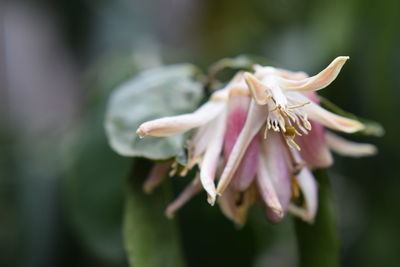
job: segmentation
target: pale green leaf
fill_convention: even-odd
[[[184,135],[177,135],[166,138],[160,138],[148,137],[141,139],[137,136],[136,131],[139,125],[146,121],[162,117],[180,114],[193,111],[198,105],[203,95],[202,92],[203,84],[194,79],[198,72],[197,68],[189,64],[180,64],[176,65],[164,66],[142,72],[133,78],[114,90],[110,98],[106,115],[105,126],[109,142],[114,151],[123,156],[139,156],[157,160],[169,158],[175,156],[182,148],[184,141]]]

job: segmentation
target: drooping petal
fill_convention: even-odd
[[[348,133],[353,133],[362,130],[365,126],[360,122],[356,120],[347,118],[333,113],[325,109],[314,103],[311,103],[304,106],[303,109],[308,115],[310,119],[315,121],[331,129]]]
[[[292,80],[281,78],[279,78],[279,83],[281,87],[285,90],[290,91],[314,91],[322,89],[328,86],[332,82],[333,82],[339,73],[345,62],[350,58],[346,56],[340,56],[333,60],[329,66],[322,71],[316,75],[302,80]]]
[[[205,124],[213,119],[222,112],[225,107],[225,103],[221,101],[209,101],[203,105],[193,113],[180,115],[176,116],[162,118],[146,122],[140,125],[137,131],[137,134],[142,137],[147,136],[151,136],[160,137],[167,136],[183,132],[188,130]]]
[[[242,96],[232,96],[229,105],[227,127],[225,134],[224,149],[224,155],[225,159],[228,159],[233,148],[242,130],[246,120],[250,99],[246,96]],[[254,137],[246,150],[245,154],[236,171],[232,180],[232,185],[235,190],[242,191],[246,190],[250,185],[254,179],[258,161],[258,144]]]
[[[256,194],[254,186],[251,186],[249,189],[243,192],[239,192],[230,187],[228,187],[223,196],[220,197],[218,201],[220,207],[225,216],[233,221],[237,226],[242,227],[246,222],[248,209],[255,203]]]
[[[277,191],[272,180],[272,178],[268,172],[268,167],[267,169],[265,154],[264,156],[262,152],[260,155],[258,168],[257,175],[257,181],[258,189],[264,201],[267,206],[276,216],[271,215],[274,219],[274,221],[278,221],[282,218],[284,214],[283,209],[280,203]]]
[[[301,107],[301,111],[307,114],[308,118],[317,122],[331,129],[348,133],[353,133],[364,129],[365,127],[362,123],[356,120],[344,117],[333,113],[323,108],[318,104],[309,100],[314,100],[305,96],[305,94],[297,92],[289,92],[285,94],[291,102],[304,103],[308,103]]]
[[[311,172],[307,167],[303,167],[295,178],[301,190],[304,197],[304,202],[302,206],[298,206],[292,203],[291,203],[289,207],[289,211],[293,214],[299,217],[305,221],[312,223],[314,221],[315,217],[318,207],[318,188],[317,183],[314,177]]]
[[[276,191],[278,195],[279,201],[281,205],[283,214],[279,217],[270,212],[267,215],[270,220],[274,222],[278,222],[283,217],[287,210],[291,197],[291,180],[290,182],[291,175],[289,171],[289,161],[286,149],[286,145],[283,141],[279,133],[274,132],[270,131],[267,138],[264,142],[262,149],[264,150],[265,156],[265,160],[266,168]]]
[[[244,77],[252,96],[259,105],[266,105],[271,97],[270,90],[267,86],[259,81],[255,76],[251,74],[246,72],[245,74],[244,72]]]
[[[185,204],[195,195],[201,191],[201,185],[198,175],[180,194],[172,203],[170,203],[166,209],[165,213],[168,218],[173,218],[174,214],[178,210]]]
[[[171,162],[170,161],[166,162],[156,163],[152,168],[149,175],[145,181],[143,185],[143,191],[148,194],[150,194],[156,186],[157,187],[164,180],[167,175],[168,170],[171,166]]]
[[[242,159],[245,153],[247,148],[254,137],[259,131],[266,120],[266,115],[268,111],[267,106],[261,106],[257,104],[254,100],[252,100],[250,106],[246,121],[244,126],[231,152],[223,172],[217,188],[217,194],[222,194],[230,182]]]
[[[241,191],[245,191],[251,184],[254,180],[256,176],[257,167],[258,163],[259,151],[259,143],[256,136],[254,137],[247,148],[245,153],[233,177],[231,182],[231,186],[236,190]]]
[[[332,150],[340,155],[344,156],[357,157],[369,156],[373,155],[377,153],[377,149],[374,145],[365,143],[358,143],[347,140],[335,134],[328,132],[326,134],[327,143]]]
[[[208,140],[209,142],[202,161],[200,171],[200,179],[202,184],[208,195],[208,202],[212,205],[214,205],[216,197],[216,190],[214,182],[217,167],[220,155],[222,150],[225,131],[226,125],[226,114],[222,114],[217,120],[214,129],[210,129],[210,131],[213,131],[214,135],[211,139]]]
[[[228,158],[241,132],[246,121],[247,113],[249,108],[250,100],[248,97],[242,96],[235,96],[230,99],[228,107],[227,122],[224,141],[224,154],[225,158]]]

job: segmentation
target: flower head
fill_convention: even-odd
[[[275,222],[281,220],[288,211],[311,223],[316,215],[318,199],[317,185],[310,169],[315,168],[327,167],[333,163],[329,147],[343,155],[360,156],[372,154],[376,151],[373,146],[366,144],[354,144],[330,133],[325,132],[324,126],[333,130],[349,133],[360,131],[364,126],[359,121],[337,115],[321,107],[315,92],[328,86],[337,76],[348,57],[338,57],[326,68],[318,74],[310,77],[303,72],[293,72],[275,68],[256,65],[253,73],[238,73],[227,86],[213,93],[208,101],[193,113],[158,119],[143,123],[136,132],[141,136],[166,136],[195,129],[187,144],[188,154],[188,164],[180,169],[174,164],[171,174],[185,175],[193,166],[198,165],[200,170],[195,179],[167,209],[167,215],[170,216],[195,194],[204,189],[207,193],[209,203],[213,206],[219,194],[219,203],[224,214],[238,224],[243,224],[246,219],[247,209],[259,199],[264,204],[268,218]],[[151,175],[145,187],[148,191],[161,180],[159,175]],[[156,165],[154,172],[165,169],[165,165]]]

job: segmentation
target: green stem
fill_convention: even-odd
[[[130,267],[157,267],[161,266],[170,267],[180,267],[184,266],[180,243],[174,219],[169,221],[164,215],[165,208],[170,200],[171,195],[170,184],[165,183],[154,191],[153,195],[147,195],[143,193],[142,186],[144,179],[147,175],[149,169],[148,162],[141,160],[136,160],[136,164],[133,168],[128,181],[123,228],[124,241]]]
[[[304,222],[299,219],[295,219],[295,226],[297,237],[300,262],[300,267],[336,267],[340,266],[340,246],[336,226],[336,221],[329,178],[325,170],[316,170],[314,174],[319,184],[319,207],[316,219],[313,225]]]

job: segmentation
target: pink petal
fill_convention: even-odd
[[[174,214],[178,210],[185,204],[195,195],[201,191],[201,184],[198,177],[196,177],[194,181],[187,186],[173,202],[169,204],[167,208],[165,213],[168,218],[173,218]]]
[[[266,167],[268,171],[269,176],[271,179],[278,196],[280,204],[281,204],[283,213],[287,211],[291,197],[291,174],[289,170],[289,161],[288,156],[286,150],[286,145],[282,140],[280,134],[270,131],[267,138],[264,142],[263,148],[265,152],[266,162]],[[270,220],[275,221],[279,219],[274,216],[269,216]],[[280,218],[284,217],[282,215]]]
[[[167,172],[171,166],[171,162],[169,161],[167,162],[155,163],[151,170],[149,175],[145,181],[143,185],[143,191],[148,194],[150,194],[156,186],[157,187],[164,180],[167,175]]]
[[[256,175],[259,153],[259,143],[256,137],[254,137],[247,148],[242,160],[239,165],[232,179],[231,183],[234,189],[240,191],[245,191],[251,184],[253,182]]]
[[[209,101],[204,104],[198,109],[194,112],[189,114],[177,115],[179,116],[166,117],[146,122],[140,125],[137,131],[137,134],[142,137],[147,136],[151,136],[160,137],[167,136],[183,132],[193,128],[198,127],[205,124],[213,119],[222,112],[225,107],[225,103],[221,101]]]
[[[284,214],[282,206],[281,206],[277,191],[274,184],[273,180],[268,171],[266,160],[264,153],[261,153],[260,155],[257,176],[257,181],[258,189],[264,201],[268,208],[267,210],[272,212],[268,212],[274,219],[274,221],[280,221]]]
[[[325,131],[324,127],[320,124],[314,121],[310,121],[312,129],[308,132],[310,133],[295,137],[295,142],[301,147],[300,154],[303,160],[312,168],[325,168],[331,166],[333,162],[333,159],[328,146],[327,145],[325,135]]]
[[[224,151],[224,156],[227,160],[233,148],[245,123],[250,99],[245,96],[232,97],[229,107],[229,112],[227,126],[225,134]],[[243,191],[248,188],[248,187],[254,179],[256,171],[258,158],[258,145],[257,141],[254,137],[246,151],[243,159],[240,163],[232,181],[232,184],[236,190]]]
[[[222,194],[232,179],[245,153],[247,148],[252,140],[256,135],[264,124],[265,123],[268,111],[268,107],[259,105],[252,99],[250,106],[245,124],[239,136],[236,141],[230,154],[224,170],[221,176],[221,178],[217,187],[217,194]]]
[[[328,146],[326,142],[325,134],[326,134],[324,127],[320,124],[314,121],[310,121],[312,129],[309,133],[302,136],[298,136],[295,141],[301,148],[300,154],[303,160],[305,160],[310,168],[325,168],[331,166],[333,163],[333,159]],[[314,92],[303,92],[310,100],[316,104],[319,104],[319,100],[317,94]]]
[[[333,60],[330,65],[318,74],[314,76],[301,80],[292,80],[281,78],[279,79],[279,83],[284,90],[291,91],[314,91],[322,89],[326,87],[335,80],[341,69],[345,63],[350,57],[341,56]]]

